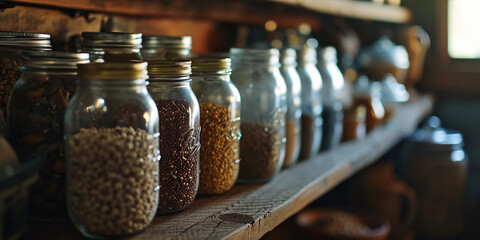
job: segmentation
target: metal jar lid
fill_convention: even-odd
[[[415,131],[411,136],[407,138],[407,141],[417,144],[421,144],[421,148],[427,151],[438,151],[447,150],[458,149],[463,147],[463,138],[462,134],[458,131],[447,129],[441,128],[440,125],[441,123],[439,117],[431,116],[424,125],[423,127]]]
[[[146,48],[165,48],[186,49],[191,49],[192,47],[192,40],[191,36],[158,36],[146,35],[144,36],[143,37],[143,47]]]
[[[40,69],[47,70],[45,69],[66,70],[77,70],[77,64],[89,63],[89,54],[87,53],[58,52],[56,51],[29,51],[24,54],[25,60],[22,65],[22,69]]]
[[[26,48],[44,48],[48,49],[51,48],[51,44],[50,39],[51,38],[50,34],[37,33],[15,32],[0,32],[0,45],[7,46],[14,46]]]
[[[129,48],[138,49],[142,48],[142,33],[131,33],[109,32],[83,32],[82,35],[83,40],[82,43],[82,47],[91,48],[99,47],[100,48],[108,47],[113,48]]]
[[[197,58],[192,58],[192,67],[191,65],[192,70],[192,74],[198,74],[215,72],[218,73],[223,73],[227,74],[231,72],[231,59],[229,58],[213,57],[199,57]]]
[[[234,66],[238,63],[248,63],[255,64],[264,63],[268,63],[269,66],[273,66],[278,67],[279,65],[279,57],[280,53],[278,49],[259,49],[237,48],[230,48],[230,56],[232,59],[232,65]]]
[[[110,62],[106,63],[100,63],[78,64],[78,74],[79,78],[93,79],[112,80],[130,79],[134,80],[139,79],[144,79],[148,78],[147,67],[147,62],[115,63]]]
[[[172,76],[183,77],[189,77],[192,71],[191,65],[192,61],[184,59],[169,60],[165,60],[148,60],[148,72],[151,78],[160,77]],[[180,80],[177,78],[172,78],[172,80]]]
[[[292,48],[287,48],[281,50],[280,60],[282,65],[285,66],[295,66],[297,65],[296,56],[296,51]]]

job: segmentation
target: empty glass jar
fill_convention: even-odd
[[[200,146],[200,111],[198,101],[192,90],[190,85],[191,61],[185,60],[150,60],[148,68],[150,85],[148,86],[148,90],[152,96],[158,108],[160,123],[160,150],[162,157],[160,164],[160,199],[157,214],[167,214],[180,211],[186,209],[194,200],[198,190],[199,178]]]
[[[315,48],[305,46],[302,50],[297,50],[297,55],[298,63],[297,70],[300,77],[302,89],[302,111],[301,142],[300,159],[306,159],[318,153],[321,147],[323,123],[322,116],[323,109],[322,102],[322,90],[323,84],[321,75],[316,66],[317,60],[317,54]]]
[[[192,38],[189,36],[153,36],[149,35],[147,36],[143,36],[143,47],[141,52],[143,57],[148,60],[149,59],[165,59],[186,58],[191,55],[192,42]]]
[[[282,166],[286,167],[291,166],[297,162],[300,152],[301,127],[302,105],[301,84],[300,78],[296,70],[297,63],[296,60],[296,51],[290,48],[282,50],[281,55],[281,65],[280,71],[285,81],[287,89],[286,99],[287,103],[286,126],[286,142],[285,159]]]
[[[67,204],[70,216],[77,229],[87,236],[97,238],[112,238],[129,236],[143,231],[154,218],[158,203],[159,179],[159,134],[158,111],[146,88],[147,63],[92,63],[79,65],[77,89],[65,113],[65,126],[67,169]]]
[[[128,62],[134,60],[143,60],[140,51],[142,47],[142,33],[130,33],[108,32],[82,32],[82,51],[90,53],[90,62]]]
[[[201,138],[200,139],[202,146],[200,150],[200,175],[199,194],[222,194],[232,188],[238,176],[240,160],[239,152],[240,142],[240,95],[236,87],[230,82],[231,66],[231,62],[230,58],[194,58],[192,61],[192,87],[198,99],[200,106]]]
[[[45,51],[33,51],[24,53],[25,60],[21,66],[22,76],[12,90],[8,107],[8,133],[9,139],[19,158],[23,162],[34,160],[40,157],[42,161],[42,167],[39,173],[39,180],[33,185],[30,197],[30,218],[47,221],[68,219],[65,200],[65,176],[64,143],[63,139],[64,133],[64,114],[70,99],[75,92],[75,82],[77,78],[77,63],[89,63],[89,55],[85,53],[76,53]]]
[[[241,128],[242,138],[240,142],[240,158],[241,156],[239,181],[244,182],[263,182],[268,181],[274,177],[282,167],[285,155],[285,116],[287,111],[286,98],[286,87],[285,82],[279,70],[279,51],[275,49],[266,50],[233,48],[229,51],[232,58],[232,81],[239,91],[242,99],[241,118]]]
[[[323,112],[322,116],[323,120],[323,132],[321,148],[322,151],[331,149],[339,145],[342,137],[343,123],[343,109],[346,96],[345,82],[342,74],[337,65],[337,53],[334,47],[326,47],[319,50],[319,57],[318,68],[321,74],[323,82],[322,94]]]

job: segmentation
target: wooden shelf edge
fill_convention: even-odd
[[[370,2],[365,2],[349,0],[270,0],[272,1],[296,6],[300,6],[305,8],[311,10],[323,13],[347,17],[368,20],[372,20],[396,23],[407,23],[412,21],[412,15],[411,11],[404,7],[384,4],[386,5],[377,4]]]
[[[199,198],[186,210],[176,215],[156,217],[153,222],[144,233],[130,238],[135,240],[158,239],[258,239],[266,233],[319,197],[352,175],[378,159],[407,135],[414,131],[420,121],[431,112],[433,105],[433,98],[427,95],[417,97],[410,103],[399,105],[393,118],[385,125],[374,130],[363,140],[344,143],[335,149],[321,154],[308,160],[299,163],[291,168],[282,171],[270,183],[253,185],[238,185],[225,195]],[[33,224],[28,232],[26,238],[44,236],[39,239],[84,239],[77,230],[69,223],[49,225],[45,224]]]

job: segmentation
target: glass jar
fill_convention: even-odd
[[[343,125],[343,111],[346,95],[345,83],[343,75],[337,65],[337,53],[334,47],[329,46],[319,50],[319,57],[318,68],[321,74],[323,82],[322,94],[323,112],[322,116],[323,120],[323,132],[321,148],[322,151],[337,147],[340,143],[342,137]]]
[[[285,117],[287,109],[286,100],[286,87],[285,82],[279,70],[279,51],[275,49],[266,50],[233,48],[229,51],[232,58],[232,81],[239,91],[242,99],[241,118],[241,130],[242,138],[240,142],[240,166],[239,181],[244,182],[265,182],[271,180],[279,171],[283,164],[285,153]]]
[[[75,53],[44,51],[33,51],[24,53],[25,60],[21,66],[22,76],[12,90],[8,107],[8,132],[9,140],[16,152],[21,162],[31,161],[41,156],[42,160],[42,166],[39,176],[39,180],[33,185],[30,197],[30,207],[29,214],[32,219],[51,221],[68,218],[65,201],[65,172],[63,131],[65,111],[71,97],[75,91],[75,83],[77,76],[77,63],[89,63],[89,55],[85,53]]]
[[[65,127],[67,170],[67,204],[70,216],[76,228],[86,236],[96,238],[111,238],[129,236],[143,231],[154,218],[158,203],[159,179],[159,131],[158,111],[154,102],[147,91],[145,78],[147,78],[146,63],[92,63],[79,65],[77,89],[68,106],[65,115]]]
[[[230,82],[231,66],[231,62],[230,58],[194,58],[192,61],[192,87],[199,102],[200,108],[201,136],[200,139],[202,146],[200,150],[200,171],[199,194],[222,194],[232,188],[238,176],[240,159],[239,153],[240,141],[240,95],[236,87]]]
[[[82,35],[82,44],[81,42],[82,51],[90,53],[90,62],[129,62],[133,60],[143,60],[140,51],[142,47],[142,33],[130,33],[108,32],[83,32]]]
[[[364,139],[366,136],[366,109],[364,105],[357,105],[359,106],[352,107],[345,110],[343,124],[342,139],[343,141],[358,140]]]
[[[287,103],[286,124],[286,139],[285,158],[283,163],[283,167],[291,166],[297,162],[300,152],[301,125],[302,107],[301,82],[298,74],[295,68],[297,64],[296,59],[296,53],[294,49],[288,48],[290,49],[284,49],[281,53],[281,65],[280,71],[285,81],[287,89],[286,99]]]
[[[385,114],[385,110],[383,105],[381,101],[381,86],[379,82],[373,82],[369,81],[367,77],[361,75],[358,79],[355,85],[354,94],[354,106],[364,105],[366,109],[366,127],[367,133],[371,131],[378,126],[382,125]]]
[[[317,54],[315,48],[305,46],[303,49],[297,50],[297,57],[298,63],[297,70],[300,77],[302,89],[302,111],[301,142],[300,159],[306,159],[318,153],[321,146],[323,126],[322,111],[323,113],[322,98],[322,93],[323,83],[321,75],[316,66],[317,60]]]
[[[468,158],[463,149],[463,138],[461,133],[454,130],[444,129],[440,127],[440,120],[436,117],[431,117],[425,126],[414,132],[407,140],[402,151],[406,154],[403,159],[405,164],[404,173],[407,183],[415,189],[418,199],[418,210],[416,222],[416,231],[421,239],[459,239],[464,229],[465,221],[466,191],[468,167]]]
[[[148,60],[149,59],[166,59],[185,58],[190,57],[191,53],[192,44],[192,40],[191,36],[143,36],[143,47],[141,52],[143,57]]]
[[[7,118],[7,105],[11,90],[19,79],[21,75],[20,66],[22,64],[23,60],[22,56],[24,51],[45,51],[51,49],[50,36],[49,34],[15,32],[14,32],[0,32],[0,112],[2,112],[5,119]]]
[[[199,181],[200,143],[200,111],[198,102],[190,86],[191,61],[183,60],[151,60],[148,67],[150,85],[148,89],[158,107],[160,123],[160,150],[162,154],[162,159],[160,162],[160,199],[158,207],[157,214],[167,214],[180,211],[186,209],[193,201],[197,193]]]

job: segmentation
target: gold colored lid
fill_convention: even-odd
[[[162,76],[169,75],[169,76],[174,75],[190,75],[192,70],[191,67],[192,61],[185,59],[167,60],[151,59],[153,60],[148,60],[148,72],[150,76],[158,76],[158,75]]]
[[[213,57],[206,57],[208,56],[204,57],[192,58],[192,74],[199,73],[197,72],[224,71],[230,71],[231,69],[231,59],[229,58]]]
[[[148,78],[147,66],[146,62],[117,63],[116,63],[109,62],[107,63],[100,63],[78,64],[78,75],[80,78],[101,79],[109,79],[113,80],[120,79],[144,79]]]
[[[191,49],[192,47],[192,37],[190,36],[160,36],[146,35],[142,37],[143,39],[143,47],[146,48],[174,48]]]

